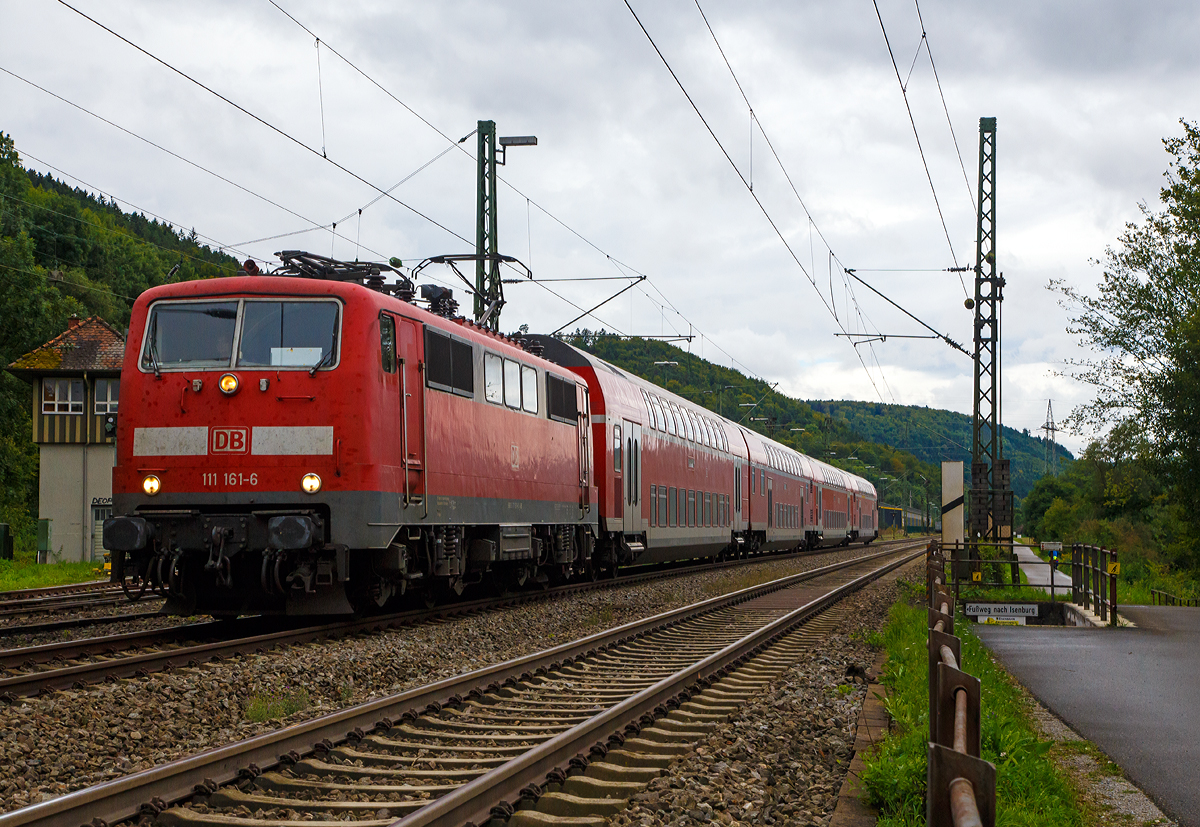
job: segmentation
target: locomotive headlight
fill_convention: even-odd
[[[232,395],[237,392],[239,385],[239,381],[236,375],[228,373],[221,376],[218,383],[220,390],[227,395]]]
[[[142,486],[144,491],[147,495],[154,496],[160,491],[161,485],[160,479],[155,475],[151,474],[146,476],[143,481]]]
[[[301,487],[304,492],[310,494],[314,494],[320,491],[322,486],[321,478],[316,473],[309,473],[304,475],[301,481]]]

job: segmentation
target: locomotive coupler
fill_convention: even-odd
[[[233,536],[233,530],[227,527],[215,526],[212,530],[212,542],[209,552],[209,557],[204,567],[206,571],[214,571],[218,586],[228,589],[232,589],[231,565],[229,560],[224,553],[226,540]]]

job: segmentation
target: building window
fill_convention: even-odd
[[[83,379],[43,378],[42,413],[53,414],[83,413],[85,393]]]
[[[117,413],[118,408],[119,386],[119,379],[96,379],[95,384],[95,402],[94,413],[101,414]]]

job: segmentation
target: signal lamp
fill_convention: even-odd
[[[316,473],[306,473],[301,480],[301,487],[304,492],[310,494],[314,494],[320,491],[322,486],[321,478]]]
[[[218,383],[220,390],[227,395],[232,395],[237,392],[240,383],[236,375],[228,373],[221,376]]]
[[[160,491],[161,485],[160,479],[155,475],[151,474],[146,476],[143,481],[142,486],[145,493],[150,496],[154,496]]]

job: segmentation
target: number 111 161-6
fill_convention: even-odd
[[[223,485],[230,486],[240,486],[244,485],[257,486],[258,482],[257,473],[228,472],[204,472],[202,476],[202,485],[209,486]]]

